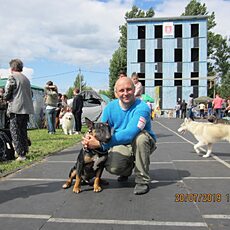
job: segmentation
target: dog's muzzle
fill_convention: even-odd
[[[181,128],[179,128],[178,131],[179,133],[183,134],[187,131],[185,129]]]

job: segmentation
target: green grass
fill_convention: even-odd
[[[25,156],[28,158],[24,162],[10,161],[4,162],[0,162],[0,177],[8,174],[24,167],[41,160],[46,156],[72,146],[81,141],[82,137],[82,135],[64,135],[63,131],[60,129],[56,130],[56,135],[49,135],[46,129],[36,129],[34,130],[29,130],[28,132],[28,136],[30,137],[32,144],[29,149],[29,153]],[[82,127],[84,128],[82,129],[83,133],[86,131],[86,127]]]

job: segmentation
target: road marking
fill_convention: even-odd
[[[53,181],[51,182],[55,181],[59,182],[60,181],[64,181],[67,179],[61,179],[47,178],[5,178],[5,180],[16,181]]]
[[[33,219],[47,219],[47,222],[58,223],[66,223],[87,224],[100,224],[121,225],[129,225],[150,226],[173,226],[178,227],[176,226],[189,227],[207,227],[207,224],[204,222],[183,222],[163,221],[157,221],[137,220],[120,220],[110,219],[112,220],[106,219],[81,219],[61,218],[53,218],[52,219],[50,215],[43,215],[23,214],[0,214],[0,218],[12,218]]]
[[[185,142],[157,142],[157,145],[162,144],[185,144]]]
[[[164,221],[166,222],[160,221],[155,221],[135,220],[118,220],[98,219],[77,219],[59,218],[51,218],[47,221],[49,222],[62,223],[67,223],[94,224],[103,224],[122,225],[126,225],[153,226],[172,226],[195,227],[207,227],[207,224],[203,222],[172,222]]]
[[[230,178],[230,177],[183,177],[183,180],[220,180],[218,179],[223,180],[229,180]]]
[[[183,180],[152,180],[151,183],[183,183]]]
[[[47,178],[4,178],[4,180],[11,181],[38,181],[51,182],[49,181],[56,182],[62,182],[67,180],[65,179]],[[218,179],[225,180],[229,180],[230,178],[230,177],[183,177],[183,180],[215,180],[220,180]],[[151,183],[166,182],[183,182],[182,180],[178,179],[172,179],[170,180],[152,180]]]
[[[44,163],[74,163],[77,161],[60,161],[50,160],[46,160],[48,161],[44,161]]]
[[[150,164],[172,164],[174,162],[216,162],[216,160],[214,160],[202,158],[201,160],[173,160],[170,162],[150,162]],[[77,161],[45,161],[45,163],[74,163]]]
[[[181,138],[187,142],[193,145],[195,145],[194,143],[188,140],[182,136],[180,135],[176,132],[172,130],[166,126],[162,124],[158,121],[154,121],[165,128],[170,131],[177,135],[177,136]],[[217,161],[222,164],[229,168],[230,168],[230,164],[223,160],[218,157],[212,153],[211,156],[212,157]],[[201,148],[205,153],[206,151],[206,150],[202,148]]]
[[[208,159],[201,158],[203,159],[201,160],[172,160],[172,162],[183,162],[181,163],[192,162],[203,163],[216,162],[216,160]]]
[[[0,218],[21,218],[36,219],[48,219],[52,217],[49,215],[41,215],[25,214],[0,214]]]
[[[208,219],[230,219],[230,215],[202,215],[203,218]]]
[[[173,162],[150,162],[150,164],[173,164]]]

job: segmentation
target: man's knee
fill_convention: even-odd
[[[105,167],[108,172],[115,175],[121,175],[121,174],[123,170],[123,169],[115,167],[110,167],[112,166],[108,165]]]
[[[136,145],[140,145],[145,144],[148,140],[148,138],[144,132],[141,132],[136,138],[135,140],[136,144]]]
[[[112,174],[119,175],[123,175],[124,173],[124,172],[132,170],[133,161],[133,157],[129,154],[127,149],[123,149],[127,151],[125,151],[122,154],[119,148],[119,150],[120,151],[113,151],[118,149],[114,148],[112,152],[110,152],[107,160],[105,166],[106,170]],[[123,155],[124,153],[125,152],[125,155]]]
[[[156,143],[154,139],[150,136],[151,135],[147,133],[143,131],[143,132],[140,133],[136,138],[134,142],[133,149],[134,147],[134,153],[136,149],[138,149],[142,150],[146,152],[150,152],[150,155],[156,148]]]

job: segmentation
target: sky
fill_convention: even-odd
[[[106,91],[109,87],[109,67],[110,61],[114,52],[118,47],[119,31],[119,26],[125,23],[125,13],[130,10],[134,4],[141,9],[146,10],[153,6],[155,13],[155,17],[160,17],[181,16],[190,0],[84,0],[25,0],[21,1],[15,0],[0,0],[0,77],[7,77],[9,74],[9,60],[16,58],[20,58],[24,63],[24,74],[30,79],[32,84],[38,86],[43,87],[47,81],[51,80],[58,86],[59,92],[66,93],[69,87],[72,87],[78,73],[83,74],[86,84],[97,91],[101,89]],[[230,6],[230,0],[201,0],[200,2],[206,4],[208,12],[215,12],[215,20],[217,25],[213,31],[219,33],[223,36],[230,36],[229,16]]]

